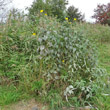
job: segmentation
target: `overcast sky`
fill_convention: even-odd
[[[105,4],[110,3],[110,0],[67,0],[69,1],[69,5],[68,6],[74,5],[75,7],[79,9],[79,11],[81,11],[84,15],[85,13],[85,19],[90,22],[91,22],[95,21],[90,17],[94,14],[94,10],[97,6],[97,4]],[[31,5],[33,1],[34,0],[13,0],[14,7],[15,7],[19,9],[25,9],[26,7]]]

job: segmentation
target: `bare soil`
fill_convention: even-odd
[[[0,109],[1,110],[32,110],[32,108],[37,106],[39,110],[48,110],[46,105],[43,105],[35,101],[35,99],[32,99],[28,101],[21,101],[16,104],[12,104],[4,107]]]
[[[30,99],[32,100],[25,101],[21,101],[15,104],[13,104],[6,106],[2,108],[0,108],[0,110],[34,110],[31,108],[37,107],[38,109],[39,110],[48,110],[48,109],[47,105],[42,104],[35,101],[35,99]],[[84,107],[79,107],[78,110],[90,110],[92,109],[88,106]],[[77,110],[74,108],[69,108],[63,107],[62,110]]]

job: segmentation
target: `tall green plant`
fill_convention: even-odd
[[[47,99],[45,101],[50,103],[52,110],[60,108],[65,104],[71,106],[81,106],[87,105],[87,102],[91,105],[91,100],[97,93],[103,89],[103,83],[101,79],[104,75],[105,71],[99,68],[97,64],[97,60],[96,49],[92,43],[87,39],[86,34],[83,33],[82,30],[74,30],[71,25],[68,24],[68,22],[60,23],[55,19],[47,16],[42,16],[41,14],[37,16],[33,16],[34,21],[29,19],[25,20],[21,20],[20,22],[11,20],[9,25],[5,26],[5,31],[6,32],[2,33],[0,49],[0,59],[2,68],[1,71],[1,76],[7,76],[13,78],[16,82],[16,76],[18,83],[18,87],[22,87],[22,89],[29,93],[42,97]],[[5,35],[7,37],[2,37]]]

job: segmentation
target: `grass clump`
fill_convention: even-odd
[[[0,106],[4,106],[10,104],[10,103],[14,103],[25,98],[25,99],[30,97],[28,96],[30,95],[28,95],[24,93],[22,93],[24,92],[20,90],[22,89],[17,89],[13,84],[9,86],[2,86],[4,85],[0,86]]]
[[[93,105],[92,98],[99,92],[103,89],[104,84],[102,80],[104,76],[105,72],[104,70],[99,68],[97,64],[97,60],[96,49],[92,43],[87,39],[86,34],[83,33],[82,30],[80,31],[73,30],[72,25],[68,25],[67,21],[61,24],[53,18],[48,18],[50,17],[44,16],[39,15],[34,17],[34,20],[32,21],[28,19],[26,20],[20,19],[19,23],[18,20],[10,18],[10,23],[6,24],[4,27],[5,30],[1,33],[0,42],[0,59],[1,65],[0,63],[1,72],[0,76],[5,77],[11,80],[14,85],[18,88],[20,88],[27,93],[34,94],[40,97],[45,99],[44,101],[50,104],[51,110],[58,109],[64,106],[76,106],[74,107],[89,105]]]

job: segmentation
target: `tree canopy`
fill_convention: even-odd
[[[75,21],[77,19],[79,21],[83,21],[84,17],[85,16],[81,14],[83,13],[79,12],[78,8],[73,7],[75,6],[70,6],[67,10],[67,14],[69,18],[69,19],[72,23],[74,19]]]
[[[68,4],[67,0],[35,0],[32,5],[29,9],[29,15],[35,15],[41,11],[39,10],[45,10],[43,11],[49,15],[56,16],[61,19],[64,19],[64,15],[66,11],[66,5]]]
[[[106,4],[108,5],[101,4],[103,5],[97,5],[97,7],[94,11],[94,15],[91,17],[95,18],[97,23],[106,24],[110,25],[110,3]]]

